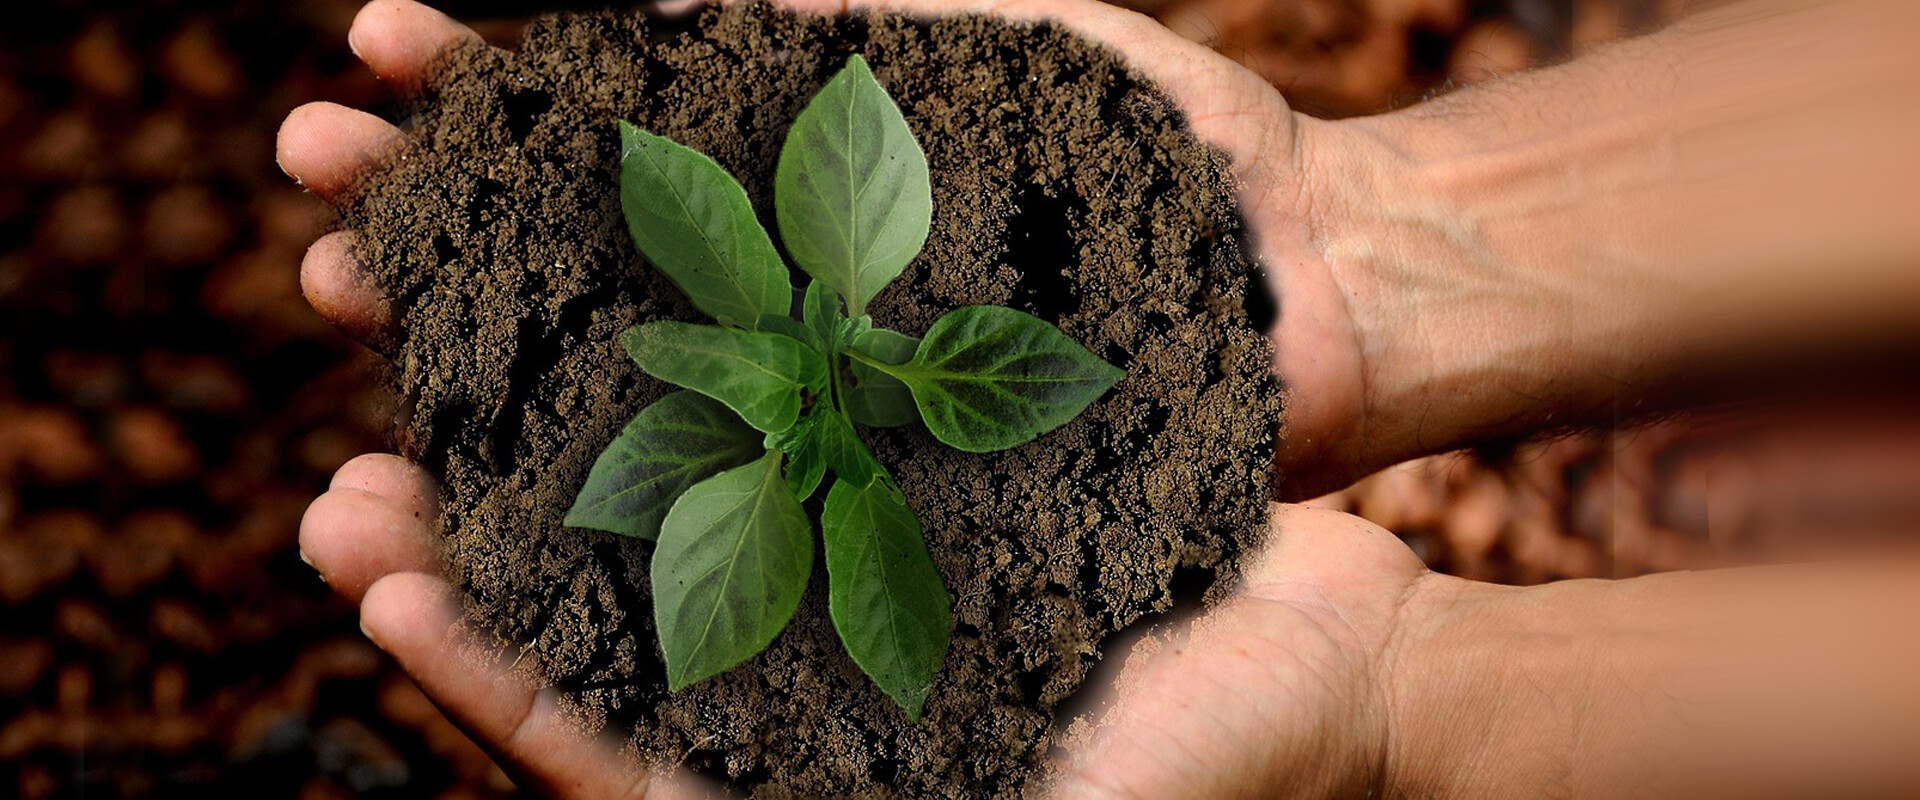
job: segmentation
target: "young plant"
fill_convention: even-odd
[[[643,409],[598,459],[564,524],[658,541],[650,568],[656,622],[672,691],[721,673],[761,652],[792,618],[812,570],[814,535],[804,503],[832,473],[821,516],[832,622],[855,662],[916,721],[949,645],[951,602],[924,543],[922,526],[885,468],[877,462],[853,426],[895,426],[922,420],[939,441],[970,452],[996,451],[1024,443],[1071,420],[1124,376],[1053,326],[1024,312],[993,306],[961,307],[939,318],[921,339],[873,326],[866,307],[922,249],[931,226],[932,202],[926,159],[897,106],[856,55],[799,114],[779,155],[774,206],[786,252],[811,279],[795,313],[790,273],[738,182],[703,154],[622,122],[621,200],[638,250],[719,326],[660,321],[629,328],[619,338],[628,355],[648,374],[683,388]]]

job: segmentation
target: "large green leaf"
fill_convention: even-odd
[[[927,239],[933,212],[927,161],[897,105],[875,79],[866,62],[857,54],[810,102],[790,128],[777,165],[774,204],[785,248],[802,269],[837,291],[846,300],[850,317],[864,316],[867,303],[917,255]]]
[[[1071,420],[1126,375],[1123,370],[1104,362],[1049,323],[1020,311],[996,306],[970,306],[953,311],[934,322],[911,361],[896,366],[870,360],[867,364],[890,374],[907,384],[930,431],[945,444],[970,452],[988,452],[1018,446]]]
[[[785,431],[798,419],[802,387],[819,387],[825,383],[825,359],[806,344],[784,335],[670,321],[657,321],[626,329],[619,338],[631,358],[646,372],[662,380],[704,394],[723,403],[756,429],[767,432]]]
[[[835,627],[855,662],[915,720],[919,719],[928,690],[943,663],[950,641],[951,606],[948,594],[926,548],[921,525],[897,489],[882,476],[861,485],[838,480],[829,491],[821,518],[829,577],[830,611]]]
[[[853,385],[845,390],[845,401],[848,414],[858,423],[878,427],[888,427],[909,424],[920,417],[910,391],[904,383],[862,362],[854,361],[851,366]],[[874,328],[861,332],[853,338],[852,348],[887,364],[901,364],[911,359],[921,340],[886,329]]]
[[[667,666],[669,688],[673,691],[721,673],[761,652],[790,620],[807,584],[813,556],[813,536],[806,514],[782,478],[780,453],[770,452],[757,461],[721,473],[692,487],[673,505],[664,522],[650,569],[656,624]]]
[[[788,270],[756,217],[742,186],[708,156],[624,122],[619,123],[622,139],[621,201],[631,234],[639,251],[686,294],[695,307],[716,320],[752,329],[764,315],[786,316],[791,310],[792,292]]]
[[[657,538],[661,522],[673,502],[692,485],[723,470],[745,464],[763,452],[762,436],[722,404],[695,392],[681,391],[669,394],[643,409],[598,457],[564,522],[565,526],[593,529],[650,540]]]

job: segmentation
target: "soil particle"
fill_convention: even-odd
[[[402,308],[407,337],[396,354],[403,450],[444,477],[446,552],[471,614],[507,642],[524,643],[586,719],[628,731],[639,749],[763,795],[1001,796],[1031,788],[1053,739],[1052,711],[1084,681],[1105,637],[1198,586],[1218,597],[1263,535],[1270,459],[1280,406],[1252,287],[1257,283],[1222,156],[1193,140],[1178,113],[1111,54],[1050,26],[1018,26],[976,16],[921,22],[888,15],[813,18],[752,5],[712,12],[672,30],[630,15],[552,16],[534,24],[517,52],[473,48],[458,53],[410,122],[418,141],[386,170],[370,176],[348,215],[365,261]],[[741,180],[770,230],[772,174],[788,123],[853,52],[865,55],[923,143],[933,171],[935,218],[927,249],[871,307],[877,324],[918,335],[944,312],[967,304],[1007,304],[1050,320],[1129,376],[1077,420],[1029,445],[998,454],[971,455],[942,447],[919,427],[864,432],[924,523],[930,548],[954,599],[955,638],[920,725],[910,723],[846,656],[829,623],[821,568],[793,622],[762,657],[674,696],[665,691],[645,576],[652,544],[559,525],[591,462],[630,417],[667,388],[637,371],[614,342],[621,329],[654,318],[697,319],[685,300],[634,253],[618,208],[616,119],[623,118],[709,154]]]

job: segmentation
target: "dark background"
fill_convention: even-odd
[[[295,536],[305,506],[346,458],[386,447],[392,408],[371,355],[329,329],[301,300],[297,272],[303,248],[333,223],[323,205],[287,181],[272,161],[278,121],[297,104],[322,99],[396,114],[400,109],[344,45],[359,0],[275,2],[66,2],[35,3],[0,25],[0,796],[488,796],[512,792],[511,783],[357,632],[355,613],[299,561]],[[1668,424],[1649,433],[1578,436],[1547,445],[1417,462],[1324,502],[1359,511],[1402,533],[1437,566],[1488,579],[1527,581],[1693,565],[1708,541],[1702,498],[1658,488],[1693,485],[1695,427]],[[1653,3],[1420,0],[1168,0],[1140,3],[1185,34],[1206,40],[1281,85],[1298,106],[1329,116],[1372,112],[1535,63],[1551,63],[1658,20]],[[507,42],[526,3],[441,3]]]

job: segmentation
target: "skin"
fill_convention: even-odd
[[[1114,48],[1175,97],[1198,135],[1232,157],[1253,242],[1283,307],[1272,335],[1275,371],[1291,389],[1275,471],[1278,495],[1308,498],[1412,456],[1682,405],[1713,381],[1700,360],[1810,337],[1911,335],[1919,244],[1906,217],[1920,186],[1908,148],[1920,118],[1883,120],[1894,133],[1818,151],[1770,89],[1794,80],[1852,87],[1870,80],[1883,98],[1920,70],[1888,54],[1910,51],[1883,16],[1840,14],[1860,34],[1825,62],[1779,59],[1775,72],[1712,69],[1718,60],[1812,34],[1789,14],[1713,17],[1552,69],[1380,117],[1331,124],[1301,117],[1261,78],[1141,16],[1086,0],[887,0],[870,4],[915,14],[977,12],[1055,21]],[[1071,753],[1053,790],[1058,797],[1222,797],[1643,795],[1680,796],[1913,795],[1920,709],[1920,648],[1906,647],[1902,611],[1920,604],[1911,564],[1888,563],[1861,570],[1741,570],[1513,590],[1431,574],[1395,536],[1352,516],[1299,506],[1274,507],[1274,540],[1232,598],[1128,657],[1098,726]],[[713,791],[684,775],[649,772],[569,720],[555,701],[464,630],[435,546],[437,488],[423,471],[392,455],[366,455],[345,465],[302,523],[301,550],[334,588],[360,604],[364,631],[527,787],[557,796],[670,798]],[[404,143],[403,133],[371,115],[326,103],[296,109],[281,129],[279,159],[288,173],[322,198],[336,198],[354,175]],[[352,49],[384,80],[418,86],[437,52],[477,37],[468,29],[410,0],[374,0],[351,29]],[[302,264],[302,284],[313,306],[345,331],[382,349],[405,334],[351,255],[351,231],[318,240]],[[1876,169],[1832,173],[1756,167],[1850,158]],[[1752,227],[1723,226],[1705,208],[1737,211]],[[844,12],[845,3],[789,0],[804,10]],[[1908,4],[1858,5],[1896,16]],[[1757,150],[1728,147],[1730,128]]]

